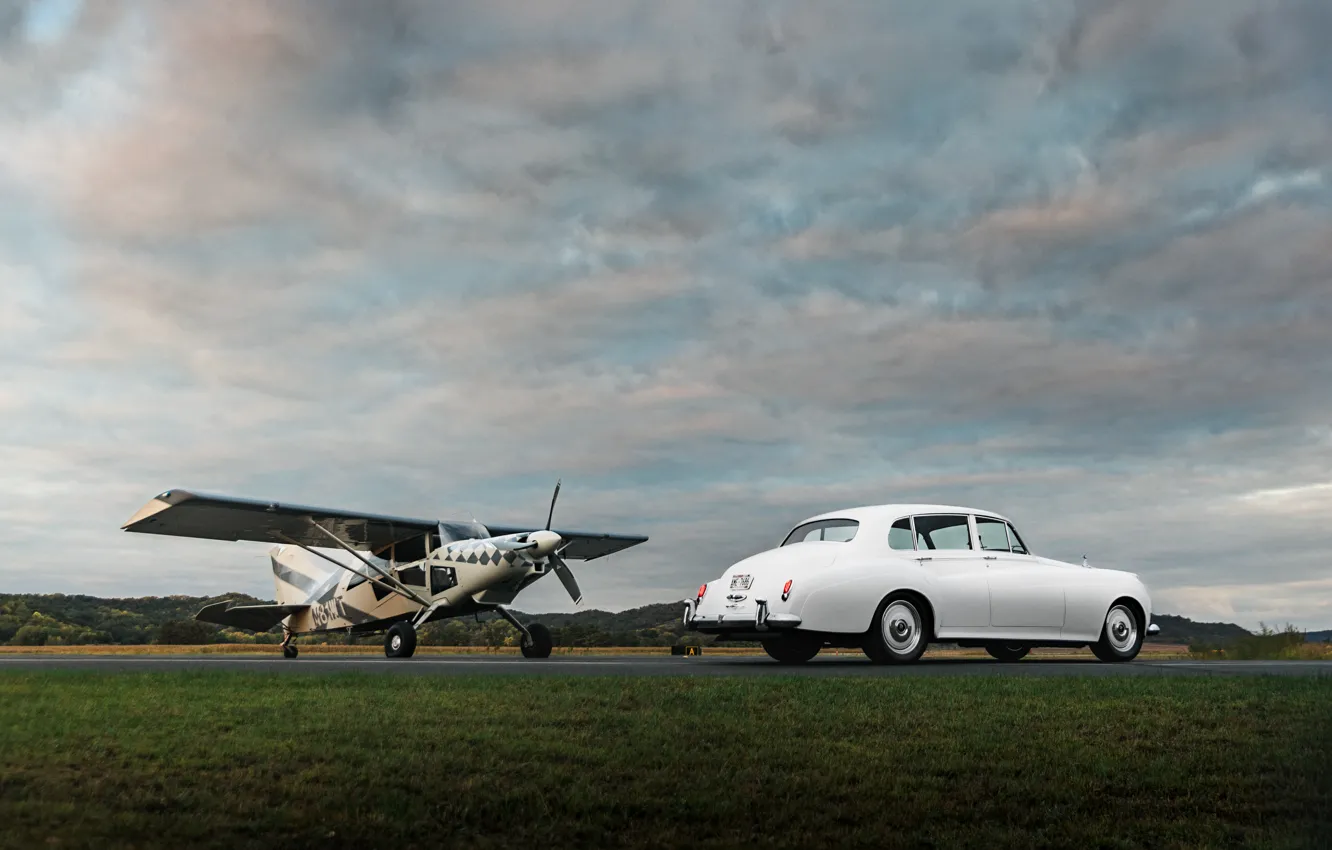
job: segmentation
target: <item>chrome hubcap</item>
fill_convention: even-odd
[[[1106,632],[1110,645],[1116,650],[1122,652],[1131,649],[1136,642],[1137,634],[1137,623],[1131,612],[1122,605],[1116,605],[1108,613],[1106,623]]]
[[[885,642],[890,650],[899,654],[907,654],[913,651],[921,639],[920,617],[916,609],[911,603],[904,600],[897,600],[887,605],[882,618],[882,630]]]
[[[391,648],[395,651],[400,649],[402,645],[402,639],[400,635],[394,635],[391,640]]]

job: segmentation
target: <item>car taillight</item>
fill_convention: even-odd
[[[700,586],[697,592],[697,597],[696,601],[701,601],[705,593],[707,588],[707,583],[700,585]]]
[[[793,582],[794,581],[788,579],[785,583],[782,590],[782,595],[781,597],[782,601],[787,601]]]

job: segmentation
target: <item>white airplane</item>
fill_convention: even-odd
[[[496,610],[520,631],[522,655],[529,658],[547,658],[553,648],[549,630],[539,624],[522,625],[506,607],[521,590],[553,571],[577,605],[583,597],[567,559],[593,560],[647,541],[646,536],[550,530],[560,485],[557,481],[545,528],[507,527],[468,522],[413,519],[202,494],[184,490],[169,490],[152,499],[123,526],[124,531],[232,541],[245,540],[279,544],[270,551],[278,604],[237,606],[227,601],[206,605],[195,619],[262,632],[282,623],[284,657],[297,658],[294,636],[334,631],[354,635],[385,633],[385,655],[405,659],[415,653],[417,629],[434,620]],[[336,547],[355,558],[352,565],[318,549]]]

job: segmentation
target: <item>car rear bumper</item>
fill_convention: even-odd
[[[757,600],[757,610],[751,614],[701,616],[697,614],[697,601],[693,599],[684,599],[683,623],[687,630],[708,634],[719,634],[766,633],[797,628],[803,622],[798,615],[787,613],[768,613],[766,600]]]

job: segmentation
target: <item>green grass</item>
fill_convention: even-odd
[[[986,678],[794,679],[304,676],[216,672],[119,675],[60,672],[0,674],[0,847],[530,847],[1013,847],[1311,847],[1332,845],[1332,678]]]

